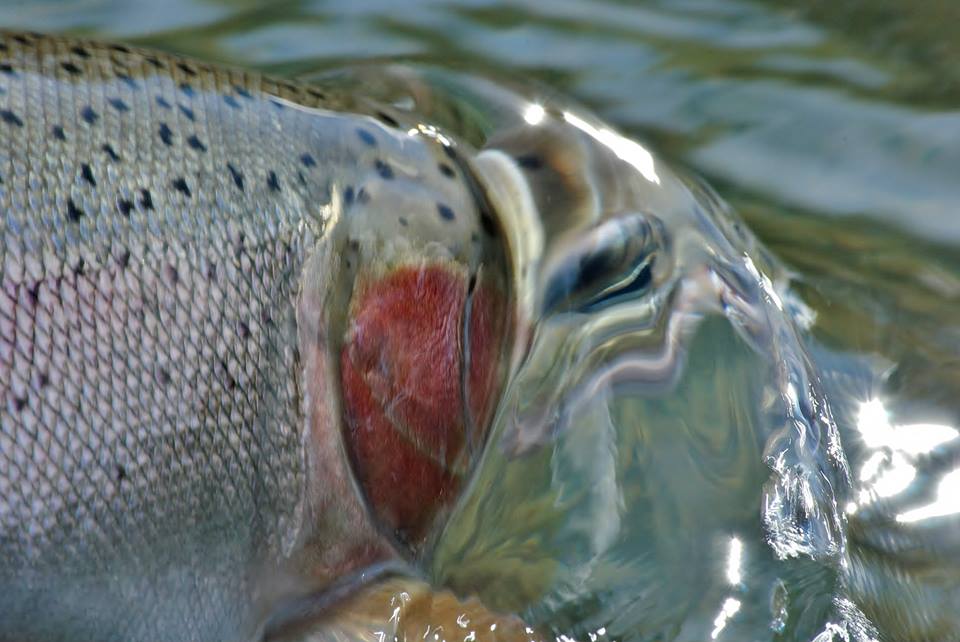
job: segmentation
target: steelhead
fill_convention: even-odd
[[[499,227],[460,147],[413,116],[373,100],[119,45],[7,32],[0,37],[0,640],[249,640],[314,611],[369,579],[425,558],[484,441],[511,337],[510,278]]]

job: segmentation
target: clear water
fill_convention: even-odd
[[[557,157],[532,130],[563,121],[560,137],[601,131],[583,109],[555,96],[568,95],[653,151],[657,183],[644,176],[645,157],[632,146],[618,148],[636,161],[632,169],[617,165],[615,190],[601,161],[580,156],[574,166],[589,175],[599,218],[588,219],[547,182],[533,196],[560,201],[540,212],[545,244],[527,253],[531,351],[506,395],[494,438],[472,491],[445,533],[429,571],[433,578],[550,632],[582,640],[960,640],[960,514],[958,474],[960,409],[960,215],[960,80],[955,32],[960,6],[946,0],[829,2],[694,0],[651,2],[526,1],[312,2],[38,0],[0,3],[0,25],[110,37],[286,75],[316,77],[345,63],[409,61],[424,70],[432,99],[418,108],[475,144]],[[565,231],[590,228],[605,249],[630,230],[644,230],[651,243],[623,250],[627,260],[581,289],[565,277],[587,249],[564,236]],[[694,180],[667,165],[704,176],[745,223],[742,227]],[[553,106],[537,126],[523,120],[531,103]],[[489,86],[462,73],[499,78]]]

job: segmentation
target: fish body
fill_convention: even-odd
[[[397,533],[410,526],[376,485],[385,474],[422,476],[430,466],[416,459],[417,452],[355,482],[371,441],[343,443],[338,368],[355,279],[373,294],[395,264],[411,264],[414,275],[439,271],[453,274],[454,290],[466,292],[467,275],[488,274],[479,262],[479,204],[463,168],[444,140],[410,133],[391,108],[255,74],[125,47],[15,33],[0,36],[0,639],[253,640],[282,603],[322,592],[421,550]],[[393,426],[368,405],[350,405],[353,429]],[[353,393],[366,393],[370,373],[357,366]],[[437,340],[435,353],[457,348],[464,339],[455,327],[457,347]],[[349,345],[366,355],[372,349],[362,336]],[[430,436],[432,446],[447,448],[444,433]],[[416,541],[430,534],[429,524],[417,524]],[[431,520],[437,511],[415,514],[411,519]],[[463,466],[450,455],[439,466]],[[417,316],[407,325],[424,334]]]

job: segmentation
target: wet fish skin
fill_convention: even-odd
[[[391,541],[373,527],[336,444],[336,403],[321,385],[323,318],[308,305],[323,300],[337,280],[324,269],[337,265],[335,251],[318,264],[314,256],[331,223],[354,206],[358,219],[397,232],[423,211],[437,215],[437,198],[459,212],[470,199],[468,187],[453,177],[435,141],[407,137],[362,114],[381,111],[346,96],[150,52],[32,34],[0,35],[0,627],[0,639],[252,639],[283,595],[318,589],[370,563],[398,558]],[[395,195],[402,195],[384,223],[372,216]]]

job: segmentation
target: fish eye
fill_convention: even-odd
[[[662,246],[660,231],[653,218],[639,213],[629,213],[607,220],[578,239],[561,246],[555,258],[548,262],[543,283],[542,313],[579,312],[592,312],[642,295],[652,287],[654,265]]]

